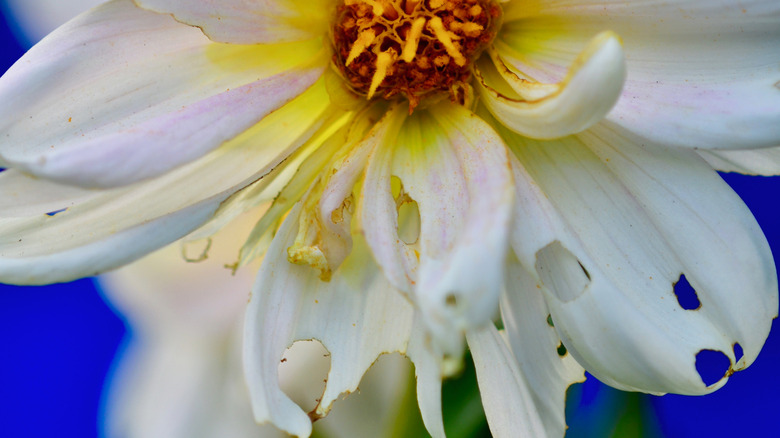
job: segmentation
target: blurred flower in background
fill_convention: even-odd
[[[241,364],[241,340],[243,316],[254,276],[253,269],[240,270],[234,275],[224,266],[233,260],[242,242],[241,237],[250,230],[257,215],[249,214],[232,223],[207,242],[208,258],[200,260],[206,248],[177,245],[171,245],[119,270],[100,276],[98,280],[110,302],[125,316],[132,334],[126,348],[117,358],[115,371],[108,383],[105,427],[106,437],[161,437],[172,438],[211,437],[268,437],[287,436],[269,425],[259,426],[254,421]],[[376,371],[361,384],[361,392],[345,400],[339,407],[340,417],[327,418],[317,424],[320,435],[329,437],[368,436],[388,421],[402,397],[411,367],[398,356],[385,358]],[[305,341],[296,344],[288,351],[280,367],[280,386],[301,406],[312,410],[322,392],[329,365],[328,352],[317,342]]]
[[[138,337],[123,355],[114,378],[115,386],[122,387],[109,404],[110,430],[125,431],[137,427],[141,436],[154,436],[142,431],[147,427],[189,427],[195,424],[180,420],[196,418],[210,424],[231,425],[232,430],[251,431],[252,424],[242,417],[241,409],[220,410],[233,402],[242,400],[241,387],[235,376],[235,333],[232,325],[243,303],[240,292],[243,287],[225,288],[224,283],[208,284],[209,278],[200,279],[198,286],[209,286],[202,289],[190,287],[183,289],[183,284],[166,284],[165,276],[156,277],[154,271],[163,267],[168,260],[182,259],[176,247],[110,276],[104,281],[109,286],[108,294],[126,314],[130,324],[135,327]],[[582,436],[599,431],[595,436],[604,436],[625,426],[626,422],[642,421],[642,409],[664,411],[664,403],[651,402],[648,396],[621,393],[599,387],[594,392],[610,391],[608,407],[628,419],[621,423],[619,417],[614,425],[599,428],[591,423]],[[202,384],[197,390],[213,394],[208,400],[194,400],[186,393],[197,389],[183,382],[198,382]],[[168,417],[152,406],[158,403],[167,403],[166,398],[175,404],[175,410],[165,413],[176,414]],[[18,1],[29,11],[34,2]],[[190,364],[185,369],[190,374],[177,372],[183,364]],[[134,406],[138,408],[123,410],[115,406]],[[576,420],[570,435],[578,434]],[[138,372],[146,369],[153,371],[139,377]],[[700,433],[706,425],[698,424],[695,430]],[[156,287],[162,287],[162,293],[153,293]],[[739,375],[736,379],[755,371],[750,370]],[[721,393],[738,384],[736,380]],[[214,281],[221,275],[216,268]],[[582,388],[581,398],[589,397]],[[217,247],[210,255],[216,259]],[[757,362],[773,360],[764,357]],[[213,351],[222,352],[214,358]],[[117,418],[112,413],[122,413]],[[590,418],[598,418],[591,412]]]

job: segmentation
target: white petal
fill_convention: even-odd
[[[122,265],[187,234],[211,218],[222,202],[242,188],[266,175],[305,141],[311,133],[310,127],[318,123],[327,107],[324,85],[319,84],[284,108],[275,112],[242,136],[200,159],[158,178],[137,185],[104,191],[78,204],[74,198],[64,199],[66,203],[77,203],[65,211],[52,216],[43,214],[28,217],[0,219],[0,278],[7,283],[38,284],[65,281],[95,274]],[[33,183],[21,189],[32,197],[42,185]],[[0,190],[0,204],[7,203],[6,196],[19,196]]]
[[[129,0],[118,0],[103,5],[64,25],[31,50],[0,79],[0,98],[5,103],[0,110],[0,129],[4,133],[0,148],[0,154],[6,162],[36,176],[88,187],[114,187],[153,177],[196,159],[245,131],[264,117],[307,89],[320,76],[324,63],[319,57],[311,58],[319,49],[319,42],[296,43],[292,46],[230,46],[211,43],[198,30],[176,22],[171,17],[137,9]]]
[[[416,256],[413,249],[403,244],[397,234],[398,225],[397,208],[391,189],[391,177],[392,149],[405,116],[401,107],[395,107],[379,122],[367,139],[371,141],[374,149],[367,166],[360,199],[358,217],[364,229],[364,235],[380,267],[393,286],[411,294],[411,285],[417,278]]]
[[[577,1],[553,0],[529,8],[521,2],[510,3],[505,22],[496,44],[503,58],[528,76],[540,81],[556,81],[564,76],[566,67],[592,35],[605,30],[615,31],[623,40],[628,66],[628,78],[622,97],[609,116],[610,120],[654,141],[677,146],[704,148],[747,148],[772,147],[780,143],[780,74],[775,62],[780,56],[780,25],[780,3],[770,0],[751,0],[736,2],[725,0],[688,0],[671,2],[656,0],[638,2],[585,0]]]
[[[771,176],[780,175],[780,147],[767,148],[748,150],[701,150],[697,151],[711,166],[717,170],[725,172],[736,172],[741,174]]]
[[[447,352],[457,355],[462,345],[462,331],[488,323],[495,314],[502,281],[511,207],[512,186],[505,147],[496,133],[477,116],[460,107],[448,103],[427,110],[419,110],[407,118],[396,136],[390,135],[379,145],[370,159],[359,204],[362,227],[367,240],[380,266],[396,287],[409,293],[424,315],[424,321]],[[418,205],[420,221],[419,237],[416,242],[405,243],[399,236],[397,208],[391,186],[391,176],[396,176],[402,185],[402,191]]]
[[[115,219],[115,224],[122,224],[121,232],[114,232],[111,223],[103,222],[106,216],[116,216],[117,212],[107,208],[75,208],[51,217],[44,215],[28,218],[2,219],[0,230],[4,238],[0,250],[0,277],[4,283],[21,284],[44,284],[71,280],[100,273],[136,259],[168,243],[178,239],[209,219],[218,208],[220,198],[203,201],[186,208],[163,214],[145,221],[134,217],[130,219]],[[91,240],[96,233],[101,240]],[[98,199],[109,202],[104,196]],[[67,234],[80,231],[79,235]]]
[[[55,0],[8,0],[6,3],[13,15],[13,19],[19,26],[30,45],[35,43],[59,26],[79,14],[103,2],[103,0],[71,0],[66,2]]]
[[[547,436],[563,437],[566,431],[565,410],[566,391],[571,384],[584,381],[584,370],[569,353],[561,355],[561,340],[554,328],[550,323],[548,310],[540,286],[528,272],[513,259],[509,264],[506,283],[507,291],[502,298],[502,319],[509,344],[525,379]]]
[[[2,190],[0,194],[0,217],[6,218],[13,217],[36,216],[59,211],[73,206],[99,195],[102,192],[63,185],[44,180],[35,179],[13,169],[9,169],[0,173],[0,186]]]
[[[412,331],[408,346],[407,354],[415,366],[417,399],[423,421],[429,434],[434,438],[445,438],[442,409],[442,373],[441,358],[433,355],[430,348],[425,325],[421,320],[418,312]]]
[[[614,126],[603,124],[579,136],[551,142],[540,142],[501,132],[545,197],[525,196],[540,207],[538,218],[557,211],[561,222],[542,229],[550,238],[547,243],[530,235],[540,227],[526,227],[528,221],[516,220],[514,243],[528,236],[537,248],[520,246],[515,249],[526,268],[534,269],[544,283],[548,306],[563,343],[580,363],[600,379],[616,387],[650,392],[707,393],[725,384],[725,379],[706,387],[695,368],[696,355],[703,349],[720,351],[730,359],[734,371],[751,364],[766,339],[772,319],[777,315],[777,283],[774,263],[768,245],[753,217],[735,193],[692,151],[667,149],[636,138]],[[695,310],[685,310],[679,305],[673,287],[683,273],[697,292],[701,307]],[[733,348],[738,342],[744,351],[744,357],[737,362]],[[566,228],[555,231],[563,223]]]
[[[288,261],[286,249],[296,240],[301,204],[298,204],[290,213],[274,239],[258,276],[247,313],[244,362],[257,422],[272,421],[277,427],[294,435],[307,436],[311,431],[311,424],[308,416],[278,389],[277,368],[285,348],[297,339],[318,339],[331,352],[331,369],[325,391],[312,416],[325,415],[338,396],[355,390],[363,374],[381,353],[398,351],[405,352],[408,344],[413,321],[413,308],[403,297],[391,288],[371,260],[363,244],[356,244],[351,255],[327,283],[319,280],[317,271],[308,266],[294,265]]]
[[[610,32],[604,32],[594,38],[574,62],[567,75],[551,94],[546,89],[550,87],[532,83],[545,89],[545,93],[537,98],[527,98],[512,92],[502,92],[495,88],[502,79],[490,70],[497,68],[482,62],[482,73],[477,72],[478,89],[484,100],[485,105],[499,121],[519,134],[534,138],[549,139],[561,137],[583,131],[604,118],[616,103],[622,90],[626,74],[625,58],[621,44],[617,36]],[[500,59],[495,59],[499,69],[504,70]],[[512,73],[501,71],[507,76]],[[513,83],[511,76],[507,80]]]
[[[506,438],[522,436],[535,437],[554,436],[544,429],[544,424],[537,410],[522,369],[518,365],[504,338],[498,332],[494,326],[490,325],[480,330],[467,333],[467,340],[473,356],[482,402],[492,435],[498,438]]]
[[[270,43],[302,40],[325,35],[336,6],[333,0],[200,0],[195,2],[187,0],[134,0],[142,7],[159,12],[172,14],[177,20],[201,28],[205,34],[214,41],[238,44]]]

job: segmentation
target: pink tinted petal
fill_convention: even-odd
[[[395,286],[407,292],[423,313],[425,322],[442,348],[454,354],[462,345],[462,331],[486,323],[494,315],[503,278],[503,269],[512,201],[512,185],[506,150],[500,137],[485,123],[475,115],[460,107],[446,103],[408,117],[396,135],[391,135],[378,147],[370,158],[359,205],[362,229],[376,259]],[[417,204],[420,223],[419,238],[413,242],[405,242],[398,233],[400,204],[413,201]],[[392,176],[397,177],[404,194],[393,194]]]
[[[196,29],[178,23],[168,16],[141,10],[128,1],[119,0],[102,5],[63,26],[29,52],[0,79],[0,98],[5,103],[0,110],[0,128],[4,133],[0,146],[0,157],[13,166],[40,177],[88,187],[114,187],[153,177],[197,158],[241,133],[306,89],[320,76],[323,65],[295,68],[299,63],[311,63],[302,47],[230,47],[212,43]],[[281,59],[281,55],[292,49],[302,50],[301,59]],[[271,62],[272,55],[280,56],[279,62]],[[268,54],[268,59],[253,57]]]

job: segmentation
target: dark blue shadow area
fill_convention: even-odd
[[[17,287],[0,285],[0,344],[3,350],[0,371],[0,437],[71,437],[85,438],[97,436],[97,417],[103,381],[125,330],[123,324],[102,300],[91,280],[81,280],[73,283],[44,287]]]
[[[22,45],[18,40],[15,33],[11,27],[14,23],[9,17],[5,2],[0,1],[0,74],[4,73],[24,52]]]

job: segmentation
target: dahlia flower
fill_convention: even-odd
[[[181,238],[202,243],[207,258],[210,237],[242,212],[272,200],[230,265],[234,271],[263,256],[245,318],[243,361],[255,420],[304,437],[340,396],[356,390],[361,377],[381,353],[404,352],[415,365],[421,414],[431,436],[442,436],[440,380],[457,371],[466,343],[475,361],[485,413],[494,436],[561,436],[566,429],[563,408],[566,387],[582,379],[584,369],[616,388],[653,393],[705,394],[721,387],[731,374],[753,363],[778,311],[776,269],[766,241],[752,215],[714,170],[777,174],[780,138],[779,4],[770,0],[593,1],[589,0],[208,0],[113,0],[64,25],[37,45],[0,79],[0,166],[11,168],[0,174],[0,280],[24,285],[66,281],[112,269]],[[278,388],[278,367],[285,349],[297,339],[319,339],[331,354],[331,368],[318,405],[307,414]],[[718,352],[731,362],[720,380],[706,383],[696,370],[697,359],[704,351]],[[697,306],[681,305],[682,285],[690,286]]]

